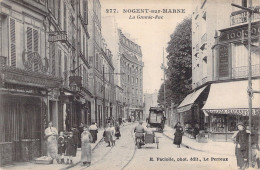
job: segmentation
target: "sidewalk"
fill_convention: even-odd
[[[81,155],[81,148],[78,148],[77,152],[76,157],[73,158],[73,163],[75,163],[70,165],[64,164],[57,164],[55,160],[53,164],[46,164],[48,165],[42,164],[35,164],[33,161],[29,162],[15,162],[11,165],[8,165],[0,168],[1,169],[34,169],[38,170],[47,169],[66,169],[75,166],[80,163]],[[92,152],[95,149],[98,144],[99,143],[101,142],[103,138],[103,134],[104,130],[105,129],[101,128],[98,130],[97,139],[96,143],[91,143]]]
[[[55,160],[53,164],[46,164],[48,165],[42,164],[35,164],[33,161],[29,162],[14,162],[13,164],[4,166],[5,167],[0,167],[0,170],[4,169],[18,170],[23,169],[32,170],[36,170],[51,169],[49,170],[58,169],[67,169],[75,166],[81,163],[80,161],[81,159],[81,148],[78,148],[77,154],[76,157],[73,158],[73,164],[68,164],[70,165],[64,164],[57,164]],[[96,147],[100,142],[101,142],[103,138],[103,135],[104,129],[102,128],[101,127],[98,131],[96,143],[91,143],[92,152]],[[132,124],[135,122],[127,122],[123,124],[125,125],[123,127],[121,124],[121,128]]]
[[[195,139],[191,139],[185,136],[183,136],[182,141],[182,145],[186,147],[191,149],[200,151],[205,152],[216,154],[226,155],[231,156],[235,156],[235,146],[233,143],[229,142],[214,142],[210,140],[209,139],[208,143],[197,143]],[[175,130],[172,128],[166,125],[163,133],[168,137],[173,140],[174,138],[174,134]]]

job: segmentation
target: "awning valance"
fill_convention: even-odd
[[[193,92],[186,96],[185,98],[178,107],[177,110],[179,113],[184,112],[191,109],[192,106],[195,101],[204,90],[207,86],[205,86],[201,88],[196,91]]]
[[[248,99],[247,88],[248,90],[248,81],[244,80],[246,81],[237,81],[221,83],[212,84],[210,88],[209,95],[205,104],[202,110],[206,111],[207,113],[216,114],[229,114],[242,115],[246,116],[249,112]],[[253,115],[258,114],[260,113],[260,94],[254,94],[252,101],[252,106],[253,110],[252,113]],[[260,80],[252,80],[252,84],[253,90],[260,91]]]

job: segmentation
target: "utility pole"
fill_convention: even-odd
[[[256,11],[257,10],[252,8],[252,0],[249,0],[248,3],[248,7],[245,7],[237,5],[232,3],[231,5],[241,9],[243,9],[247,11],[248,30],[248,89],[247,91],[248,95],[249,113],[249,131],[252,132],[252,101],[253,93],[260,93],[258,92],[253,90],[252,87],[252,75],[251,58],[251,30],[252,14],[255,13],[260,13]],[[250,134],[249,136],[249,145],[248,143],[249,149],[249,167],[252,167],[252,146],[251,148],[252,138]]]
[[[166,85],[165,85],[165,62],[164,61],[165,59],[164,59],[164,48],[163,48],[163,65],[162,64],[163,74],[164,74],[164,79],[163,80],[164,80],[164,111],[165,111],[165,114],[166,114],[166,87],[165,87]],[[165,115],[166,116],[166,115]]]

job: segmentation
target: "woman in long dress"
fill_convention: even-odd
[[[112,138],[110,127],[110,124],[108,123],[106,128],[103,134],[104,140],[107,144],[108,142],[108,146],[106,147],[110,147],[111,138]]]
[[[115,131],[115,136],[116,136],[118,140],[121,135],[120,130],[120,126],[118,122],[116,122],[115,130],[116,132]]]
[[[184,133],[183,130],[182,126],[181,126],[180,122],[176,122],[178,123],[174,126],[174,130],[175,128],[176,130],[174,134],[175,138],[174,136],[174,142],[173,143],[177,145],[178,148],[180,148],[180,145],[182,141],[182,137]]]
[[[81,135],[81,161],[83,164],[84,165],[90,166],[91,162],[91,146],[90,142],[91,143],[93,139],[92,140],[92,136],[89,132],[87,127],[84,127],[84,130]]]
[[[92,136],[93,140],[92,142],[95,143],[97,139],[98,128],[97,127],[94,121],[91,126],[90,125],[89,130]]]
[[[57,159],[57,139],[58,133],[56,128],[52,126],[52,122],[49,122],[48,124],[48,128],[45,129],[45,136],[47,140],[47,155],[53,159]]]

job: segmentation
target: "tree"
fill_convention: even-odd
[[[166,70],[166,76],[167,80],[166,81],[166,105],[170,105],[172,101],[176,104],[179,104],[186,96],[191,89],[192,77],[192,50],[191,27],[191,18],[186,18],[178,25],[171,36],[171,38],[166,49],[167,53],[168,53],[167,57],[168,61],[167,64],[168,68]],[[160,90],[159,89],[158,102],[159,104],[163,104],[163,100],[161,100],[161,96],[163,96],[163,83]]]

